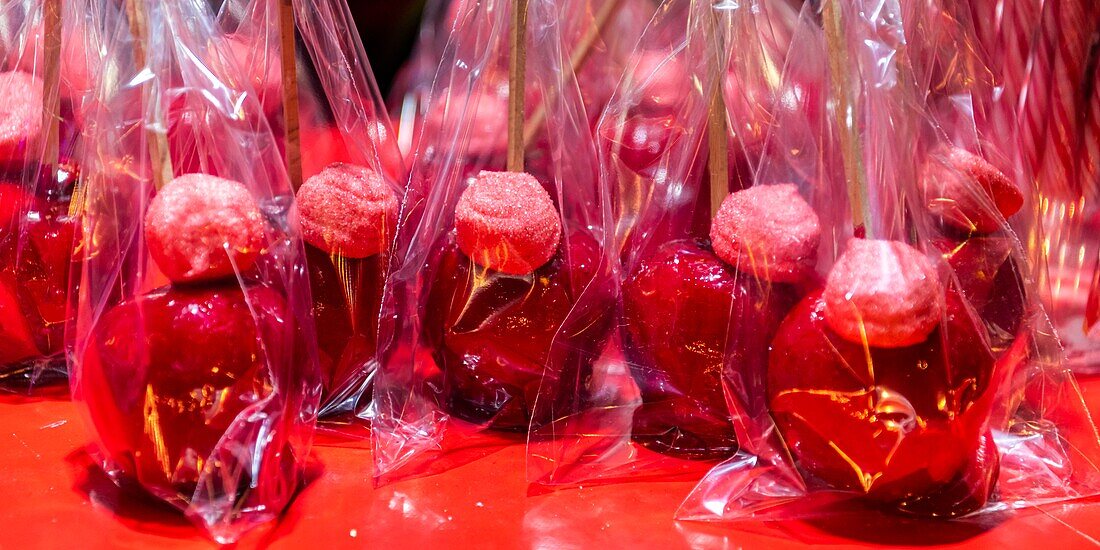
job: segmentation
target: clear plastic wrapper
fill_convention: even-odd
[[[1009,222],[1023,205],[1022,192],[1004,172],[1013,168],[1014,156],[983,132],[981,121],[994,88],[966,42],[973,36],[966,2],[943,3],[842,0],[804,8],[782,79],[781,95],[794,82],[816,71],[818,104],[827,107],[820,129],[797,119],[778,118],[752,189],[796,179],[808,193],[821,225],[819,248],[812,264],[816,275],[801,301],[786,315],[771,342],[762,396],[727,382],[726,393],[737,425],[743,417],[754,430],[738,437],[739,451],[709,473],[682,505],[677,517],[696,520],[779,519],[837,513],[852,505],[868,505],[894,512],[942,518],[956,518],[1096,494],[1100,480],[1097,433],[1039,302],[1024,250]],[[763,399],[768,417],[749,405]]]
[[[108,3],[106,47],[110,63],[90,105],[84,162],[86,190],[85,238],[79,312],[76,323],[72,391],[95,438],[95,457],[117,482],[130,482],[178,508],[219,542],[233,542],[248,530],[278,517],[297,491],[308,456],[321,389],[310,311],[312,303],[303,247],[296,228],[293,195],[280,152],[256,94],[216,27],[208,5],[201,1]]]
[[[322,400],[322,416],[343,424],[352,420],[347,413],[367,407],[374,368],[379,311],[399,205],[407,173],[366,56],[345,1],[326,0],[322,2],[296,2],[294,8],[299,49],[297,54],[300,139],[304,183],[297,193],[314,303],[313,307],[325,393]],[[221,23],[233,39],[247,45],[254,63],[268,68],[260,72],[281,83],[281,46],[279,40],[279,2],[275,0],[228,1],[222,8]],[[269,92],[281,107],[282,90],[280,85]],[[271,113],[283,127],[283,112]]]
[[[432,84],[453,26],[452,10],[463,10],[466,2],[462,0],[427,0],[425,4],[413,51],[396,76],[388,99],[388,109],[393,116],[398,130],[400,150],[406,155],[411,155],[418,121],[425,115]]]
[[[1074,370],[1092,374],[1100,371],[1100,332],[1096,328],[1100,315],[1100,244],[1095,237],[1100,217],[1100,71],[1097,65],[1097,23],[1100,19],[1100,4],[1086,0],[1068,0],[1060,2],[1020,2],[999,18],[976,17],[989,57],[996,62],[1002,59],[1001,50],[1014,54],[995,68],[1007,96],[1019,98],[1009,106],[1020,116],[1016,132],[1003,132],[1018,150],[1021,176],[1037,189],[1035,204],[1029,210],[1034,217],[1026,240],[1033,259],[1044,269],[1040,283],[1046,305],[1064,345],[1069,363]],[[975,4],[988,11],[991,7]]]
[[[777,118],[799,116],[816,108],[801,88],[793,87],[781,98],[778,78],[797,18],[797,9],[778,1],[762,9],[734,8],[712,11],[708,2],[669,1],[663,5],[641,39],[633,61],[597,127],[602,170],[615,191],[618,254],[622,267],[622,296],[614,342],[597,364],[579,411],[553,411],[554,422],[534,434],[529,445],[528,476],[533,482],[554,487],[646,477],[698,479],[719,460],[736,453],[743,426],[736,426],[722,382],[759,396],[771,334],[798,296],[805,269],[795,265],[782,266],[782,284],[770,285],[756,278],[754,265],[742,265],[730,243],[711,242],[717,227],[728,227],[731,210],[713,225],[711,154],[726,166],[717,200],[750,185],[764,150],[764,140]],[[793,185],[770,188],[740,204],[787,202],[814,216]],[[758,240],[806,240],[804,235],[782,235],[784,220],[768,220]],[[710,135],[721,136],[722,152],[712,151]],[[810,225],[787,228],[793,232],[814,230]],[[755,415],[767,415],[758,397]]]
[[[280,2],[265,0],[230,0],[222,3],[216,19],[219,32],[223,37],[232,60],[242,69],[245,78],[259,99],[269,126],[274,134],[281,152],[285,155],[287,124],[283,85]],[[296,91],[301,110],[308,115],[300,117],[308,121],[301,130],[303,139],[317,142],[311,160],[302,159],[303,172],[313,173],[324,167],[314,165],[312,158],[341,160],[347,157],[346,148],[336,139],[338,132],[323,133],[323,124],[315,128],[308,122],[314,119],[309,114],[325,117],[324,104],[316,79],[309,69],[311,64],[296,50],[296,67],[299,77]]]
[[[360,187],[342,187],[340,182],[329,182],[338,192],[327,193],[331,200],[362,201],[343,213],[343,217],[318,224],[306,234],[315,306],[314,311],[321,337],[322,365],[326,370],[325,410],[340,411],[364,408],[370,397],[369,386],[376,364],[378,320],[388,261],[397,222],[397,212],[408,174],[362,44],[344,0],[302,1],[295,3],[301,37],[318,78],[336,135],[348,152],[347,165],[369,181]],[[325,139],[322,130],[314,140],[308,132],[302,140],[303,159],[310,157],[318,141]],[[341,251],[340,244],[346,240],[353,246],[378,241],[377,249]],[[306,172],[306,185],[322,189],[325,183],[318,173]],[[348,166],[330,164],[322,170],[346,170]],[[304,127],[317,127],[313,118]]]
[[[558,1],[536,0],[529,4],[525,91],[528,113],[542,105],[548,114],[524,149],[528,172],[505,172],[504,151],[507,147],[507,68],[512,1],[498,0],[472,4],[460,15],[441,60],[429,101],[429,120],[419,138],[395,248],[395,270],[388,281],[380,334],[380,365],[371,412],[376,479],[384,481],[444,468],[524,435],[529,426],[547,423],[537,403],[552,401],[567,409],[580,389],[572,385],[584,379],[607,340],[611,322],[610,307],[615,290],[610,248],[608,197],[597,170],[595,147],[561,33],[571,15]]]
[[[0,96],[3,102],[0,136],[0,390],[26,392],[63,381],[66,374],[65,328],[71,316],[71,269],[78,244],[81,133],[84,125],[84,103],[99,65],[98,34],[93,11],[83,0],[66,0],[52,4],[40,0],[5,2],[0,8]],[[47,32],[47,5],[58,8],[56,33]],[[56,55],[48,52],[47,35],[60,39]],[[50,55],[56,72],[50,74]]]
[[[562,21],[562,41],[569,53],[569,60],[576,73],[586,111],[593,125],[609,99],[623,71],[638,37],[657,5],[650,0],[564,0],[561,4],[563,12],[570,15]],[[410,152],[423,122],[428,121],[428,100],[438,65],[456,22],[473,1],[467,0],[429,0],[426,4],[422,24],[413,53],[397,77],[389,96],[389,108],[399,129],[399,139],[402,151]],[[541,117],[546,113],[535,110],[532,116]]]

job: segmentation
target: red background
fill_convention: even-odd
[[[517,445],[439,475],[373,488],[369,478],[370,454],[360,445],[342,445],[322,441],[315,448],[311,479],[278,526],[250,534],[239,547],[306,548],[380,547],[592,547],[623,548],[736,547],[778,549],[813,543],[839,547],[892,546],[1011,548],[1071,548],[1100,546],[1100,499],[1028,510],[1015,514],[960,523],[931,522],[869,513],[812,522],[709,524],[672,521],[676,507],[692,487],[691,482],[627,483],[528,496],[523,474],[523,448]],[[88,439],[73,406],[61,399],[0,398],[0,548],[155,548],[162,550],[212,546],[206,538],[171,509],[145,496],[117,488],[93,465],[84,449]],[[1100,379],[1082,382],[1094,414],[1100,410]]]

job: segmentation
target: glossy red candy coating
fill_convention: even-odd
[[[634,438],[643,444],[669,454],[701,458],[713,458],[731,455],[738,447],[723,389],[723,373],[745,390],[762,394],[770,340],[786,312],[796,299],[794,289],[785,285],[762,286],[753,276],[740,273],[721,261],[703,242],[685,240],[668,242],[643,262],[623,283],[623,323],[626,328],[626,352],[634,377],[642,393],[643,404],[634,414]]]
[[[851,239],[829,274],[824,293],[829,327],[851,342],[867,344],[874,347],[904,347],[924,341],[941,321],[944,309],[943,287],[934,264],[919,251],[900,241],[858,239]]]
[[[17,294],[17,288],[15,279],[5,272],[0,272],[0,366],[6,366],[14,364],[36,357],[39,353],[25,315],[22,310],[21,301]]]
[[[256,201],[245,186],[237,182],[203,174],[188,174],[177,178],[165,185],[152,200],[145,218],[145,235],[150,253],[163,273],[174,282],[208,281],[233,276],[252,267],[258,258],[265,243],[266,223]]]
[[[338,163],[329,166],[303,183],[295,196],[304,240],[315,247],[329,253],[350,258],[363,258],[377,254],[387,248],[397,220],[398,203],[396,193],[379,173],[365,167],[349,164]]]
[[[715,253],[731,266],[765,280],[775,282],[797,283],[809,277],[814,272],[821,232],[818,216],[800,195],[794,184],[777,184],[757,186],[731,194],[725,199],[713,221],[710,233]]]
[[[23,164],[29,155],[37,154],[29,148],[36,146],[42,134],[44,82],[33,74],[17,71],[0,73],[0,167],[7,170],[22,168]]]
[[[1006,237],[972,237],[961,241],[950,239],[939,239],[931,241],[943,254],[951,267],[967,300],[991,330],[990,334],[993,341],[1004,345],[1015,339],[1027,312],[1027,293],[1018,261],[1013,256],[1014,246],[1013,239]]]
[[[944,222],[959,230],[983,233],[992,233],[999,230],[1007,219],[1019,211],[1024,201],[1023,195],[1008,177],[994,166],[979,156],[957,147],[941,147],[932,153],[924,167],[920,182],[928,209],[934,214],[941,216]]]
[[[991,496],[1000,476],[1000,455],[991,431],[985,430],[975,446],[967,450],[968,459],[954,479],[945,484],[941,484],[937,490],[926,494],[914,494],[905,500],[896,503],[900,511],[922,516],[941,517],[950,517],[964,514],[982,508]]]
[[[983,409],[974,404],[989,389],[995,361],[981,324],[954,287],[948,287],[944,321],[922,343],[900,348],[867,348],[838,335],[829,327],[827,306],[820,290],[805,298],[786,318],[773,341],[767,380],[767,393],[772,414],[796,462],[809,477],[835,489],[858,492],[903,509],[915,506],[923,513],[940,516],[962,515],[983,505],[991,492],[996,459],[978,453],[995,453],[982,438],[988,436]],[[967,479],[965,488],[956,486]]]
[[[43,356],[49,356],[61,352],[64,344],[65,323],[72,313],[69,302],[71,287],[77,281],[69,279],[74,272],[79,273],[78,219],[68,213],[68,204],[40,201],[38,209],[30,213],[23,227],[26,240],[23,246],[18,265],[18,284],[24,294],[24,308],[35,326],[35,336]]]
[[[348,379],[349,375],[373,358],[377,348],[377,330],[385,277],[382,254],[356,259],[334,256],[307,244],[306,248],[313,302],[313,309],[325,391],[332,392]]]
[[[124,302],[106,311],[93,329],[83,355],[80,388],[103,449],[110,459],[154,494],[189,500],[205,468],[229,468],[233,465],[207,460],[239,413],[273,396],[275,386],[271,369],[293,368],[285,351],[292,348],[296,332],[289,309],[280,294],[263,287],[248,287],[248,299],[235,282],[221,287],[166,287]],[[244,467],[240,481],[257,483]],[[229,487],[233,492],[245,487]]]
[[[77,220],[69,213],[70,171],[62,168],[51,181],[48,177],[38,186],[39,194],[30,196],[15,184],[0,183],[0,271],[4,280],[4,316],[11,316],[0,330],[0,339],[13,338],[19,342],[20,353],[0,353],[0,365],[20,360],[56,356],[63,350],[65,325],[71,314],[69,301],[72,269],[79,270],[77,234]]]
[[[455,209],[455,221],[458,244],[463,252],[483,267],[514,275],[530,274],[546,263],[557,253],[562,231],[560,215],[546,190],[534,177],[526,173],[512,172],[481,172],[462,194]]]
[[[21,185],[14,183],[0,183],[0,239],[6,239],[18,229],[17,224],[21,221],[23,211],[31,199],[23,190]]]
[[[684,131],[672,115],[658,116],[648,116],[640,113],[627,118],[621,128],[605,126],[600,130],[603,138],[614,144],[615,150],[624,166],[636,173],[646,175],[650,174],[664,156],[670,144],[680,137]]]
[[[461,252],[452,233],[440,244],[438,269],[425,312],[425,333],[434,350],[435,360],[444,373],[443,400],[448,411],[460,417],[502,429],[526,429],[533,415],[536,394],[541,399],[558,399],[565,383],[585,375],[571,370],[548,371],[547,365],[553,339],[576,303],[577,298],[594,276],[600,257],[599,243],[588,232],[577,232],[568,236],[556,255],[530,275],[512,275],[483,268]],[[574,336],[575,354],[592,354],[602,346],[607,336],[608,323],[602,317]],[[566,368],[589,369],[584,361],[564,361]],[[536,418],[536,423],[548,420]]]

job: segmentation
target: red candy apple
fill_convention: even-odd
[[[648,175],[656,168],[659,160],[664,157],[669,145],[684,133],[673,116],[648,116],[641,114],[636,114],[623,121],[622,125],[606,126],[601,129],[602,137],[615,145],[615,150],[620,160],[628,169],[639,174]]]
[[[325,393],[337,391],[357,369],[363,368],[374,355],[377,348],[378,321],[385,280],[383,256],[376,255],[365,258],[349,258],[331,255],[307,243],[306,252],[313,302],[313,309]]]
[[[30,327],[21,307],[21,302],[18,297],[15,279],[5,272],[0,272],[0,366],[9,366],[38,356],[39,352],[33,338]]]
[[[686,240],[669,242],[641,263],[623,285],[623,309],[627,355],[644,402],[634,415],[634,439],[646,445],[671,454],[702,458],[727,456],[737,451],[737,443],[723,389],[727,352],[736,353],[737,363],[729,366],[729,375],[741,379],[746,387],[761,387],[770,339],[796,295],[792,288],[779,284],[767,289],[752,277],[739,273],[717,257],[705,242]]]
[[[77,251],[77,219],[69,214],[68,204],[39,200],[37,209],[29,212],[23,227],[25,241],[19,254],[17,267],[18,283],[24,297],[24,309],[35,328],[35,337],[43,356],[51,356],[59,353],[63,350],[65,324],[70,315],[70,285],[76,282],[69,279],[74,269],[79,270]]]
[[[164,288],[124,302],[108,310],[97,322],[84,349],[81,389],[92,419],[109,458],[153,493],[173,499],[191,497],[201,476],[216,469],[228,472],[233,467],[210,456],[237,416],[273,397],[279,374],[272,369],[293,368],[286,350],[292,349],[297,334],[287,305],[279,294],[260,285],[242,289],[233,281],[223,286]],[[220,487],[228,491],[246,490],[256,480],[248,478],[249,464],[241,464],[240,486]]]
[[[1026,314],[1027,299],[1018,262],[1013,256],[1015,244],[1012,235],[999,235],[1004,220],[1018,212],[1023,205],[1023,196],[1006,176],[982,158],[959,148],[941,147],[935,150],[926,164],[921,180],[929,210],[943,221],[945,226],[944,236],[932,242],[948,261],[958,279],[961,291],[990,329],[990,335],[1000,347],[1014,338]]]
[[[369,168],[339,163],[326,168],[303,184],[297,195],[298,213],[306,243],[315,318],[326,391],[335,391],[356,368],[362,368],[376,352],[378,320],[385,277],[383,257],[390,242],[397,216],[397,196],[382,176]]]
[[[0,365],[13,363],[23,359],[58,358],[63,349],[65,324],[69,317],[70,278],[76,257],[76,219],[70,214],[69,202],[76,173],[72,168],[62,167],[54,174],[45,175],[36,195],[25,193],[19,185],[0,182],[0,269],[4,274],[5,315],[11,315],[7,328],[0,329],[0,338],[13,338],[22,342],[18,359],[9,353],[0,353]]]
[[[932,242],[943,254],[953,271],[963,294],[989,328],[991,339],[1001,347],[1015,338],[1027,312],[1027,298],[1025,286],[1018,262],[1013,256],[1014,242],[1010,237],[990,236],[974,236],[960,242],[950,239],[939,239]]]
[[[0,183],[0,243],[17,238],[23,211],[33,199],[24,192],[22,186],[15,183]]]
[[[435,357],[444,374],[444,393],[448,410],[460,417],[502,429],[526,429],[534,411],[535,399],[542,385],[543,398],[553,399],[563,383],[576,377],[578,372],[548,372],[547,362],[555,335],[573,308],[580,293],[593,276],[599,259],[599,244],[589,233],[579,232],[567,237],[558,251],[546,264],[527,275],[512,275],[480,266],[463,253],[451,233],[441,247],[439,267],[426,312],[426,330],[435,350]],[[575,336],[585,344],[581,352],[597,350],[606,336],[606,324],[597,323]],[[549,419],[534,419],[539,423]]]
[[[902,510],[934,516],[959,516],[981,507],[989,497],[995,482],[998,458],[989,436],[987,399],[995,364],[990,344],[978,318],[952,282],[945,288],[931,278],[917,251],[894,241],[854,241],[840,258],[823,291],[812,293],[787,316],[773,341],[767,383],[769,405],[777,425],[799,467],[812,479],[835,489],[857,492]],[[858,334],[838,333],[834,327],[851,328],[853,315],[863,317],[864,329]],[[839,295],[847,295],[847,306],[836,303]],[[938,287],[938,296],[925,292]],[[930,307],[938,313],[924,315]]]
[[[598,241],[584,230],[561,237],[561,222],[550,198],[534,178],[524,173],[483,173],[464,193],[456,210],[456,230],[445,237],[438,250],[438,268],[426,311],[425,330],[444,375],[444,404],[454,415],[502,429],[526,429],[534,413],[535,397],[554,399],[564,381],[576,379],[578,362],[565,360],[560,371],[548,364],[553,341],[596,271],[600,258]],[[577,348],[570,353],[592,353],[601,346],[607,331],[607,322],[596,321],[571,337]]]
[[[731,411],[724,392],[725,381],[730,381],[740,393],[759,396],[763,391],[769,344],[780,322],[799,296],[795,285],[811,277],[821,229],[816,215],[792,185],[766,185],[731,194],[724,201],[711,226],[712,242],[683,240],[669,242],[641,262],[623,284],[623,320],[626,331],[626,351],[644,402],[634,415],[634,438],[643,444],[669,454],[700,458],[729,456],[737,450]],[[749,406],[762,409],[762,403]]]

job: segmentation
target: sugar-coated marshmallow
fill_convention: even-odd
[[[776,282],[799,282],[814,270],[821,233],[819,218],[792,183],[757,186],[731,194],[723,202],[712,223],[710,234],[715,253],[728,264],[742,272],[753,274],[765,280]]]
[[[297,202],[303,237],[306,242],[325,252],[351,258],[365,258],[379,253],[385,249],[396,223],[398,206],[396,195],[384,178],[374,170],[353,164],[336,163],[329,166],[305,182],[297,193]]]
[[[840,256],[828,277],[824,293],[826,322],[831,329],[848,341],[881,348],[899,348],[924,342],[941,322],[946,308],[945,292],[934,265],[924,254],[905,243],[897,241],[854,239],[849,241],[847,250]]]
[[[256,263],[265,242],[265,222],[257,203],[245,186],[238,182],[204,174],[189,174],[174,179],[163,187],[152,201],[145,219],[145,235],[150,253],[162,272],[175,283],[213,280],[233,276],[235,272],[247,270]]]
[[[508,172],[481,172],[474,182],[464,191],[456,206],[456,224],[458,244],[463,253],[482,266],[501,272],[518,275],[529,274],[549,261],[557,251],[562,233],[560,217],[549,195],[534,177],[526,173]]]
[[[982,233],[992,233],[1001,228],[1003,218],[1008,218],[1020,210],[1023,205],[1023,195],[1008,177],[984,159],[963,149],[955,147],[941,147],[934,152],[925,164],[920,182],[928,210],[942,217],[944,222],[960,230]]]

